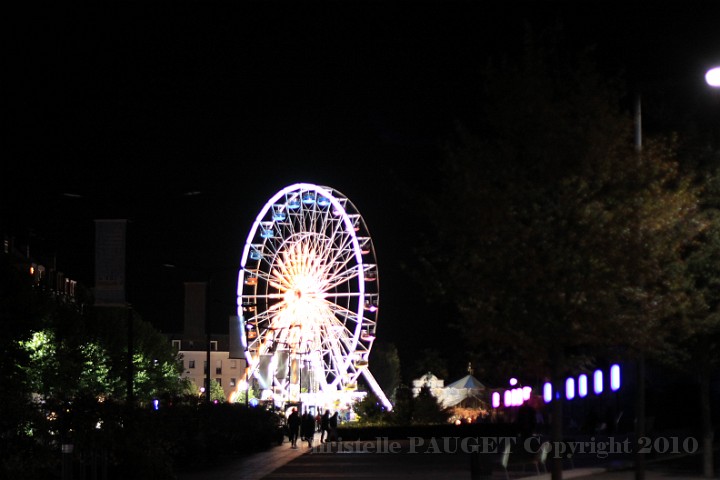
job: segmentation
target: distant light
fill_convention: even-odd
[[[550,382],[546,382],[543,386],[543,398],[545,402],[546,403],[550,403],[552,400],[552,385]]]
[[[714,67],[707,72],[705,76],[706,82],[712,87],[720,87],[720,67]]]
[[[568,400],[572,400],[575,396],[575,382],[574,378],[571,377],[566,379],[566,397]]]
[[[494,408],[498,408],[500,405],[500,396],[499,392],[493,392],[492,397],[492,407]]]
[[[523,401],[523,390],[520,388],[516,388],[511,390],[512,405],[514,406],[518,406],[522,405]]]
[[[517,383],[518,382],[516,378],[512,377],[514,378],[510,378],[509,383],[511,386],[515,386]]]
[[[504,392],[504,402],[503,402],[505,407],[509,407],[512,406],[512,393],[509,389]]]
[[[601,370],[596,370],[594,373],[593,379],[594,391],[595,394],[600,395],[603,391],[603,374]]]
[[[259,404],[259,400],[258,399],[253,397],[249,400],[249,404],[254,407],[255,407]]]
[[[158,399],[154,399],[153,402],[153,406],[154,410],[158,410],[159,408],[159,401]]]
[[[581,374],[578,379],[578,393],[579,397],[583,398],[587,396],[588,390],[588,382],[587,375],[583,374]]]
[[[532,387],[528,386],[526,386],[522,388],[522,400],[525,401],[529,400],[531,395],[532,389]]]
[[[621,383],[621,378],[620,367],[617,363],[611,366],[610,373],[610,386],[612,391],[616,391],[620,389]]]

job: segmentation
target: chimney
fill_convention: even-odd
[[[205,334],[206,308],[206,290],[207,282],[185,282],[184,330],[182,335],[188,339],[201,339]]]

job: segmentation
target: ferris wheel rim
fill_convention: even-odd
[[[353,314],[354,326],[349,344],[345,345],[346,352],[338,355],[346,355],[339,369],[346,372],[350,369],[353,359],[347,352],[355,351],[360,343],[361,333],[366,322],[364,308],[367,293],[366,286],[366,265],[373,265],[376,269],[376,263],[370,264],[363,259],[363,252],[350,215],[356,215],[367,233],[373,260],[375,260],[374,248],[366,226],[353,203],[340,192],[331,188],[304,182],[289,185],[281,189],[268,200],[255,218],[244,246],[241,261],[241,267],[238,274],[237,303],[238,315],[242,317],[244,313],[242,309],[243,299],[246,298],[244,281],[247,271],[248,259],[259,229],[267,221],[268,215],[275,206],[286,201],[289,195],[299,195],[305,192],[313,192],[326,198],[330,203],[330,208],[334,208],[341,220],[345,231],[349,236],[352,243],[353,256],[357,270],[357,281],[358,291],[346,295],[357,298],[357,303],[354,308]],[[376,306],[378,299],[377,275],[375,273],[375,293],[372,294]],[[248,346],[247,339],[244,339],[246,350],[246,357],[249,363],[252,355]],[[339,374],[327,385],[336,386],[342,381]],[[351,333],[346,321],[342,325],[347,333]],[[348,213],[346,205],[351,208],[352,213]],[[366,346],[366,352],[369,353],[370,347]],[[340,336],[336,339],[340,344]]]

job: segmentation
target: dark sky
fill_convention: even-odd
[[[665,95],[703,100],[702,71],[713,63],[720,63],[719,2],[431,2],[336,2],[326,2],[168,3],[117,3],[113,6],[24,11],[10,16],[9,68],[5,69],[6,118],[11,122],[2,169],[2,218],[4,230],[31,241],[37,252],[57,252],[59,266],[70,275],[92,284],[93,218],[129,218],[129,300],[148,319],[166,331],[177,327],[182,313],[181,280],[211,275],[215,329],[225,329],[226,316],[233,313],[235,272],[251,222],[267,199],[283,186],[300,181],[329,185],[347,195],[362,213],[374,237],[380,268],[382,309],[378,330],[388,341],[430,343],[434,333],[418,288],[399,270],[399,262],[411,262],[416,230],[423,228],[408,191],[422,191],[432,185],[431,167],[440,154],[438,146],[457,122],[472,119],[482,81],[480,70],[489,54],[518,50],[527,24],[536,29],[562,24],[566,42],[575,46],[596,45],[604,68],[629,72]]]

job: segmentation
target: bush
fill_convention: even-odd
[[[1,438],[0,446],[4,447],[1,478],[26,479],[59,477],[61,469],[60,443],[73,443],[73,471],[82,472],[91,478],[106,468],[109,479],[173,479],[177,471],[202,468],[228,458],[266,449],[276,442],[279,423],[277,414],[261,408],[251,408],[235,404],[204,404],[198,405],[178,404],[162,406],[157,410],[139,408],[129,409],[124,405],[109,401],[99,402],[91,398],[76,400],[63,409],[59,417],[50,422],[44,409],[39,408],[32,434],[18,434],[10,438],[6,435]]]

